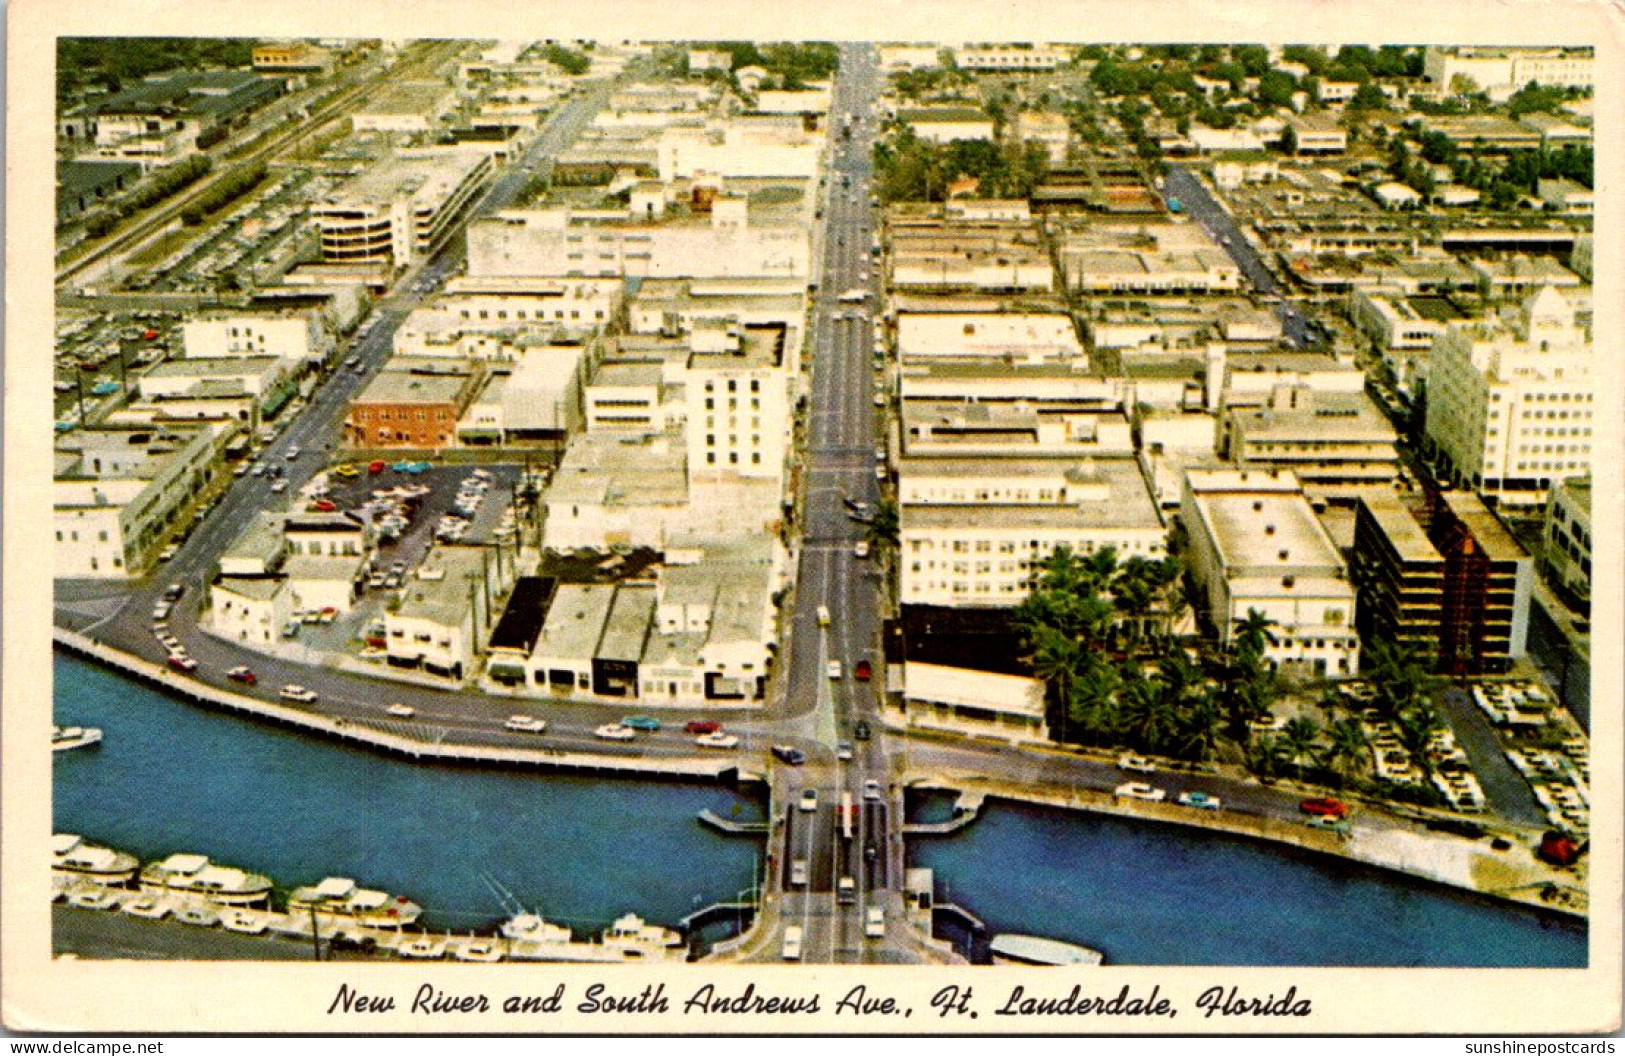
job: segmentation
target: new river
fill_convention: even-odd
[[[184,849],[269,875],[287,887],[339,874],[422,903],[429,926],[460,930],[488,928],[506,915],[486,880],[495,880],[527,906],[587,936],[627,910],[667,925],[705,904],[726,900],[749,888],[761,849],[758,840],[717,835],[694,820],[704,807],[745,821],[762,818],[761,801],[720,786],[559,776],[410,764],[189,705],[83,660],[56,655],[55,719],[105,730],[102,746],[55,756],[55,827],[138,854],[144,861]],[[957,838],[918,842],[910,862],[936,869],[939,897],[965,905],[996,929],[1040,934],[1102,948],[1119,964],[1582,965],[1587,957],[1584,927],[1344,862],[1176,827],[1133,824],[1110,818],[992,804]]]

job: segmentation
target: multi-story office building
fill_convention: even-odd
[[[1256,610],[1272,623],[1266,635],[1265,659],[1273,664],[1294,666],[1318,676],[1350,676],[1358,670],[1360,643],[1355,627],[1356,594],[1338,550],[1312,510],[1297,479],[1290,472],[1208,471],[1188,471],[1180,513],[1190,546],[1191,571],[1203,595],[1205,613],[1223,646],[1231,643],[1236,625]]]
[[[1388,489],[1374,487],[1361,495],[1358,503],[1351,571],[1358,594],[1357,628],[1367,646],[1376,641],[1395,642],[1436,656],[1440,643],[1446,561],[1401,498]]]
[[[979,606],[1011,607],[1027,597],[1033,573],[1056,547],[1065,545],[1082,554],[1113,547],[1122,559],[1136,556],[1159,559],[1165,555],[1166,532],[1137,465],[1131,459],[935,458],[904,460],[899,471],[901,602],[906,605]]]
[[[1591,591],[1592,557],[1591,484],[1589,478],[1567,480],[1551,489],[1544,519],[1542,565],[1550,583],[1574,603],[1588,604]]]
[[[688,466],[691,476],[733,474],[745,477],[781,479],[791,436],[790,378],[785,368],[785,328],[781,326],[744,326],[722,322],[697,326],[689,336],[691,354],[686,385]]]
[[[1428,536],[1446,559],[1441,615],[1440,670],[1452,674],[1502,673],[1526,653],[1527,630],[1534,577],[1533,560],[1499,520],[1476,496],[1463,492],[1443,492],[1432,513]]]

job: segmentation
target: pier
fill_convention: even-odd
[[[948,821],[931,823],[918,822],[904,824],[903,829],[904,836],[943,836],[950,835],[970,825],[979,815],[986,798],[986,793],[979,790],[961,790],[954,806],[954,817]]]
[[[755,835],[768,833],[771,827],[767,821],[741,822],[725,818],[708,808],[697,815],[699,821],[708,827],[728,835]]]

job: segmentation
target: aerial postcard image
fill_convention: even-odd
[[[892,8],[663,4],[328,10],[14,4],[8,36],[4,1024],[16,1033],[1263,1034],[1598,1034],[1620,1026],[1620,242],[1618,220],[1619,22],[1603,4],[1441,5],[1426,12],[1285,3],[1090,21],[1105,5],[949,5],[925,22]]]

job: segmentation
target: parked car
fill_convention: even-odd
[[[257,685],[257,677],[252,670],[245,666],[240,665],[229,670],[226,674],[227,679],[250,686]]]
[[[1349,831],[1350,826],[1348,821],[1344,818],[1331,815],[1315,815],[1307,818],[1307,824],[1311,827],[1335,831],[1340,833]]]
[[[1180,794],[1176,799],[1179,804],[1197,809],[1210,810],[1217,810],[1221,809],[1222,804],[1220,799],[1207,793],[1199,791],[1188,791]]]
[[[775,745],[770,749],[774,757],[789,765],[802,765],[806,759],[805,753],[798,748],[788,745]]]
[[[163,548],[159,553],[157,559],[160,562],[166,562],[172,559],[178,552],[180,548],[179,543],[170,543]]]
[[[1344,818],[1348,812],[1348,806],[1341,801],[1330,797],[1317,797],[1303,800],[1299,805],[1300,812],[1311,815],[1338,818]]]
[[[1114,796],[1154,802],[1165,800],[1166,791],[1141,782],[1131,782],[1118,786],[1114,791]]]
[[[280,693],[282,699],[298,703],[314,703],[318,698],[318,693],[296,684],[289,684],[284,686]]]
[[[190,673],[198,669],[198,662],[185,653],[174,652],[169,654],[167,658],[168,665],[173,669],[186,673]]]
[[[513,715],[505,721],[504,727],[511,731],[533,733],[539,734],[545,732],[547,724],[544,720],[524,715]]]

